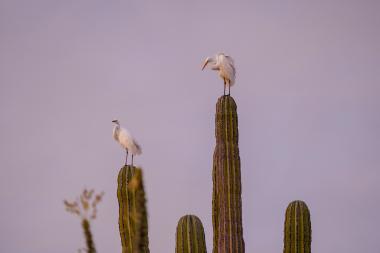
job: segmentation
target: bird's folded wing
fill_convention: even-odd
[[[134,140],[133,139],[133,143],[136,149],[136,152],[134,152],[138,155],[140,155],[142,152],[141,146]]]
[[[235,81],[236,70],[235,69],[234,65],[234,61],[232,57],[228,56],[226,56],[226,61],[223,65],[224,68],[230,78],[231,82],[231,85],[233,85]]]

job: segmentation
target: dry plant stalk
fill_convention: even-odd
[[[95,253],[96,251],[92,237],[90,226],[90,221],[96,219],[97,215],[97,205],[101,202],[104,192],[102,192],[99,194],[95,194],[94,190],[90,190],[84,189],[81,195],[75,201],[71,202],[64,200],[65,207],[68,212],[78,216],[81,218],[82,222],[81,222],[85,237],[87,248],[84,249],[85,252],[90,253]],[[78,252],[82,251],[80,248]]]

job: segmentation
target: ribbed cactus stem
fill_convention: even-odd
[[[214,244],[213,253],[244,253],[245,249],[243,236],[242,219],[241,182],[241,176],[239,150],[238,143],[238,124],[237,107],[234,99],[230,96],[223,96],[218,99],[216,106],[215,130],[216,144],[213,161],[213,218]]]
[[[83,219],[82,222],[82,227],[84,232],[86,243],[87,249],[87,253],[96,253],[96,251],[93,240],[92,235],[90,228],[90,224],[88,220],[87,219]]]
[[[127,187],[128,182],[130,181],[134,173],[135,169],[134,167],[126,165],[120,169],[118,177],[118,183],[117,194],[119,205],[119,228],[122,246],[122,253],[133,253],[132,248],[133,239],[134,235],[134,222],[131,218],[131,213],[135,207],[135,198],[134,194],[129,194]]]
[[[118,185],[117,194],[119,205],[119,228],[122,246],[122,253],[135,253],[134,248],[136,236],[139,242],[142,235],[137,232],[138,226],[143,226],[145,231],[146,235],[143,240],[146,250],[138,253],[149,252],[148,245],[148,241],[145,203],[145,195],[142,182],[141,170],[131,166],[127,165],[120,169],[118,177]],[[128,190],[128,185],[138,170],[138,176],[139,174],[137,181],[140,180],[139,186],[140,188],[132,190]],[[136,214],[141,211],[142,206],[144,206],[145,218],[146,225],[136,224]]]
[[[178,223],[176,233],[176,253],[205,253],[207,252],[206,248],[205,237],[203,226],[201,220],[197,216],[193,215],[186,215],[181,217]]]
[[[308,208],[305,202],[297,200],[290,203],[287,208],[285,217],[284,232],[284,253],[311,253],[311,228],[310,213]]]
[[[142,170],[137,168],[136,167],[134,175],[129,183],[128,188],[129,193],[135,196],[135,204],[136,208],[133,211],[131,215],[135,223],[135,237],[133,240],[133,253],[149,253],[148,225],[147,216],[146,201],[144,187],[143,183]]]

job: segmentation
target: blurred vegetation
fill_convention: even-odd
[[[97,215],[97,206],[101,201],[105,192],[99,194],[95,194],[94,190],[90,190],[84,189],[81,195],[76,200],[71,202],[64,199],[64,204],[67,211],[77,216],[81,219],[81,223],[83,230],[87,247],[82,249],[77,250],[80,252],[83,250],[88,253],[95,253],[96,251],[91,230],[90,222],[95,219],[96,219]]]

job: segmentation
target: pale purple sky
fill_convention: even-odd
[[[211,1],[73,0],[0,0],[0,242],[0,252],[23,253],[61,253],[74,252],[84,244],[79,220],[65,212],[62,200],[75,198],[85,186],[106,191],[105,199],[99,207],[99,217],[93,224],[93,231],[98,252],[121,252],[117,219],[116,176],[124,160],[124,153],[111,137],[112,119],[117,118],[132,132],[143,147],[143,155],[135,159],[144,169],[149,212],[150,248],[153,253],[174,252],[176,223],[183,214],[192,213],[200,217],[205,227],[208,251],[212,252],[212,220],[211,216],[212,180],[211,174],[214,139],[214,116],[216,99],[222,94],[222,82],[214,72],[199,70],[204,58],[222,50],[235,58],[237,73],[236,85],[231,91],[238,105],[242,171],[244,236],[247,252],[273,253],[282,251],[284,211],[289,202],[298,198],[306,201],[311,211],[313,234],[312,252],[372,253],[379,249],[380,207],[380,14],[380,1],[241,1]]]

